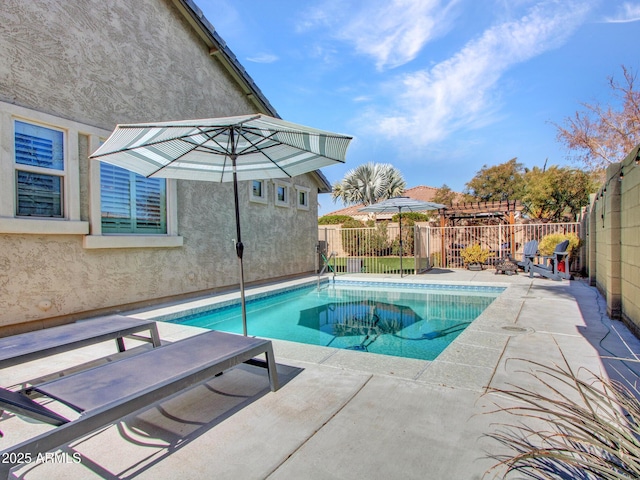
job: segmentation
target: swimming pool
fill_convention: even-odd
[[[315,284],[290,289],[247,300],[247,330],[250,335],[302,343],[426,360],[433,360],[476,318],[504,291],[504,287],[471,286],[463,285],[387,283],[351,281],[326,282],[318,289]],[[234,303],[200,313],[173,318],[169,322],[235,333],[242,333],[240,304]]]
[[[437,284],[420,284],[338,281],[323,284],[319,290],[315,284],[282,291],[262,297],[247,300],[247,330],[250,335],[310,344],[410,358],[433,360],[476,318],[481,314],[504,289],[504,287],[464,286]],[[174,318],[169,322],[235,333],[242,333],[240,305],[236,303],[196,314]]]

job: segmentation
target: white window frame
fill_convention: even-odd
[[[91,234],[84,237],[83,247],[87,249],[114,248],[132,248],[181,247],[183,243],[183,237],[179,236],[177,230],[178,221],[177,204],[177,180],[167,179],[166,190],[166,200],[167,234],[102,234],[102,213],[100,197],[100,162],[91,159],[89,166],[90,198],[90,214]],[[90,135],[89,140],[89,151],[94,153],[108,134],[106,135]]]
[[[295,185],[296,195],[296,203],[297,209],[302,210],[309,210],[310,194],[311,188]],[[303,192],[307,203],[300,203],[300,194]]]
[[[273,182],[274,184],[274,204],[279,207],[290,207],[290,184],[285,182],[277,180]],[[280,187],[284,189],[285,199],[284,201],[279,200],[278,195]]]
[[[78,139],[81,134],[89,138],[88,152],[94,152],[98,147],[101,139],[105,139],[110,135],[109,131],[0,101],[0,233],[18,234],[83,235],[83,244],[85,248],[177,247],[183,245],[183,238],[177,234],[177,192],[175,180],[167,180],[167,234],[137,235],[102,235],[101,228],[100,187],[100,176],[99,161],[89,160],[89,221],[82,221],[80,213],[80,168]],[[63,131],[64,137],[63,218],[35,217],[16,216],[16,165],[14,156],[15,140],[15,120]]]
[[[266,204],[268,203],[267,188],[267,182],[264,180],[254,180],[248,182],[249,186],[249,195],[250,201],[258,203]],[[260,182],[262,186],[262,195],[260,196],[255,195],[253,188],[254,182]]]
[[[25,234],[89,234],[89,223],[80,219],[80,193],[78,147],[78,134],[87,130],[83,126],[75,122],[0,101],[0,173],[0,233]],[[62,179],[62,218],[17,216],[16,169],[27,170],[31,168],[15,163],[15,120],[63,132],[64,170],[58,172]]]

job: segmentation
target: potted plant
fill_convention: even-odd
[[[481,270],[483,265],[488,259],[490,255],[490,250],[483,248],[478,244],[474,244],[476,245],[471,245],[464,248],[459,252],[461,256],[467,269],[472,270]]]

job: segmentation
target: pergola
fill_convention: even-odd
[[[439,210],[440,220],[440,226],[443,227],[472,227],[496,225],[503,225],[508,226],[507,233],[507,240],[504,247],[500,247],[499,256],[513,254],[514,240],[514,229],[516,214],[522,211],[524,207],[520,201],[516,200],[507,200],[505,201],[479,202],[461,203],[455,204]],[[447,245],[446,235],[442,234],[442,240],[441,251],[446,253],[448,249],[456,250],[457,246],[451,245]]]
[[[507,200],[504,201],[460,203],[452,205],[444,209],[439,210],[442,227],[449,226],[457,226],[468,225],[469,223],[491,225],[499,224],[510,225],[514,224],[516,213],[521,212],[524,208],[520,201],[516,200]]]

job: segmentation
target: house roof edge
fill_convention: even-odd
[[[214,27],[204,15],[202,11],[193,0],[172,0],[189,22],[208,45],[210,49],[211,56],[217,58],[235,79],[239,83],[245,94],[260,110],[260,112],[277,118],[281,118],[275,109],[254,81],[222,38],[216,31]]]

